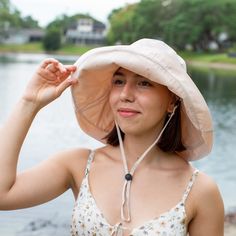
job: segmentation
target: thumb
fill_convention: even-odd
[[[60,96],[63,92],[63,91],[72,85],[77,84],[78,82],[78,80],[76,79],[72,79],[71,76],[69,77],[60,84],[59,84],[57,88],[58,96]]]

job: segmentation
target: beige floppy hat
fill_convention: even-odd
[[[79,83],[71,87],[73,101],[74,103],[76,116],[80,126],[84,132],[96,139],[104,142],[104,138],[112,129],[115,125],[111,109],[108,102],[111,85],[111,79],[115,71],[120,67],[122,67],[135,73],[143,76],[157,83],[164,85],[181,99],[181,128],[182,135],[181,139],[183,144],[186,148],[186,150],[177,154],[189,161],[200,159],[209,153],[212,147],[213,137],[212,119],[207,105],[203,97],[189,76],[186,71],[186,65],[184,61],[173,49],[163,42],[159,40],[149,39],[141,39],[130,45],[125,45],[109,46],[93,49],[82,55],[76,62],[77,70],[72,76],[79,79]]]

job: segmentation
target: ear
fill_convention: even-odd
[[[172,113],[176,104],[176,103],[179,99],[179,97],[178,97],[173,93],[171,93],[171,97],[168,105],[167,110],[168,113]]]

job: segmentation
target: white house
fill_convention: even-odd
[[[94,20],[90,18],[81,18],[67,29],[65,36],[65,41],[69,43],[78,44],[83,44],[92,45],[90,44],[100,45],[104,44],[106,32],[106,28],[105,24],[102,23]]]

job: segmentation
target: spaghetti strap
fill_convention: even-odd
[[[91,166],[91,164],[94,158],[95,152],[93,149],[89,154],[86,167],[85,171],[85,175],[86,177],[89,173]]]
[[[195,169],[190,179],[186,189],[183,195],[182,201],[184,204],[190,192],[195,181],[197,176],[198,176],[199,170],[197,169]]]

